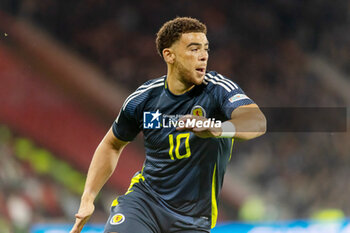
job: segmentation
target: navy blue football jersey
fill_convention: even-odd
[[[166,208],[175,213],[187,216],[207,218],[213,228],[216,223],[217,215],[218,195],[221,189],[226,168],[231,156],[233,139],[229,138],[201,138],[188,131],[180,131],[176,130],[178,120],[182,115],[191,114],[202,116],[221,122],[231,119],[231,112],[240,106],[254,103],[238,85],[214,71],[206,73],[203,84],[196,86],[181,96],[172,94],[167,87],[166,76],[148,81],[142,85],[126,99],[118,116],[113,125],[114,135],[119,139],[125,141],[132,141],[139,132],[143,131],[146,156],[141,173],[131,182],[142,186]],[[133,191],[130,187],[128,192]]]

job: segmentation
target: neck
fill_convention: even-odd
[[[174,72],[173,69],[172,69],[168,67],[167,78],[167,82],[168,88],[170,91],[172,93],[176,95],[180,95],[185,93],[192,89],[195,85],[184,81],[184,79],[178,72]]]

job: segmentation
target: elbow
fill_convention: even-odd
[[[267,130],[267,121],[265,116],[261,113],[262,114],[258,114],[253,118],[251,118],[250,125],[250,131],[242,132],[238,132],[238,134],[236,137],[236,139],[238,139],[242,141],[249,140],[259,137],[265,134]]]
[[[251,139],[259,137],[265,134],[267,130],[267,121],[265,116],[261,111],[260,113],[256,115],[256,117],[254,121],[254,132],[252,132],[249,136],[248,134],[249,139]]]
[[[267,129],[267,121],[265,116],[262,112],[259,117],[258,124],[258,131],[259,135],[258,136],[264,135],[266,133]]]

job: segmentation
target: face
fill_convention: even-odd
[[[208,58],[209,44],[206,35],[203,33],[192,32],[194,33],[186,33],[182,34],[181,38],[171,46],[171,50],[174,56],[173,65],[175,71],[184,82],[190,85],[200,85],[204,78],[207,65]]]

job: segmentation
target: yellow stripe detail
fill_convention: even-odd
[[[124,194],[126,195],[132,192],[133,191],[132,188],[135,183],[139,183],[142,178],[143,182],[145,179],[142,174],[141,172],[140,174],[139,174],[136,176],[132,178],[130,185],[126,193]]]
[[[143,182],[145,179],[142,174],[143,173],[141,173],[136,176],[132,178],[130,185],[127,191],[124,195],[128,195],[127,194],[132,192],[133,191],[132,188],[135,183],[139,183],[142,178]],[[114,207],[112,206],[117,206],[119,204],[118,200],[118,196],[115,200],[114,199],[111,206]],[[143,166],[142,170],[143,172],[143,168],[144,168]]]
[[[112,206],[117,206],[119,204],[118,201],[118,197],[114,200],[113,201],[111,206],[114,207]]]
[[[211,223],[211,228],[214,228],[216,224],[218,213],[217,203],[216,198],[216,164],[215,164],[213,173],[212,184],[212,206]]]
[[[235,138],[232,138],[232,142],[230,151],[229,162],[231,159],[233,149],[234,139]]]

